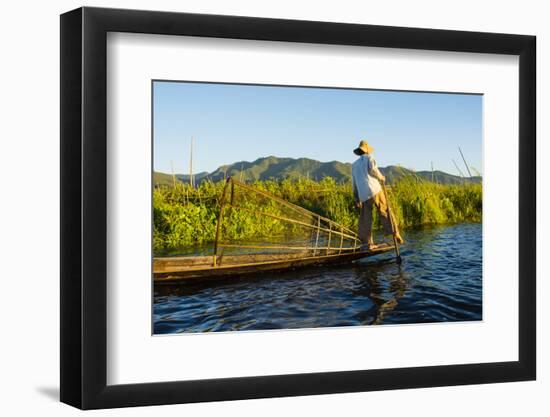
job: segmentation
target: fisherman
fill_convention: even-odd
[[[385,183],[385,178],[378,168],[375,160],[373,156],[373,149],[366,140],[361,140],[358,148],[355,148],[353,152],[360,157],[352,164],[352,178],[354,198],[358,209],[360,209],[358,234],[365,248],[369,250],[376,248],[372,235],[373,215],[373,206],[378,210],[381,223],[384,230],[384,234],[389,235],[393,234],[392,222],[395,228],[395,236],[398,243],[404,242],[398,230],[396,221],[393,215],[389,210],[385,194],[382,189],[381,183]]]

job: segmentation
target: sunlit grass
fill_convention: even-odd
[[[214,183],[206,181],[196,188],[180,183],[175,187],[155,188],[153,195],[154,221],[154,231],[153,244],[156,251],[210,242],[215,239],[217,217],[219,212],[218,198],[222,193],[224,181]],[[401,229],[433,224],[440,224],[464,222],[482,222],[482,185],[469,183],[458,185],[445,185],[424,181],[413,175],[407,175],[388,188],[389,200]],[[354,230],[357,228],[358,212],[355,207],[350,183],[338,184],[330,176],[318,182],[306,179],[256,182],[251,185],[326,217]],[[279,235],[289,233],[288,226],[275,219],[232,210],[228,215],[224,224],[224,238],[242,240]],[[261,206],[262,211],[281,216],[281,208],[266,199],[243,198],[240,205],[254,211]]]

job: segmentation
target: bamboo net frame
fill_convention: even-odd
[[[237,180],[232,177],[228,177],[219,200],[219,211],[216,228],[213,259],[213,267],[220,266],[223,254],[223,248],[232,248],[254,250],[268,250],[305,251],[314,257],[326,255],[330,253],[337,254],[360,251],[361,242],[357,234],[350,229],[328,218],[324,217],[263,190],[251,186]],[[314,244],[306,245],[289,245],[231,244],[221,242],[222,236],[222,226],[228,209],[241,211],[254,216],[260,215],[278,221],[295,225],[310,230],[314,238]],[[240,204],[235,201],[235,186],[247,192],[264,197],[269,201],[279,205],[302,217],[300,220],[287,216],[270,213],[263,211],[259,208],[253,210]],[[330,246],[334,239],[338,242],[338,246]],[[324,243],[321,238],[325,239]]]

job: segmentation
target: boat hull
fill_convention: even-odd
[[[382,245],[372,250],[343,253],[334,253],[322,255],[314,255],[310,253],[286,254],[231,255],[218,258],[216,267],[213,263],[213,257],[179,257],[155,258],[153,264],[153,275],[155,284],[172,284],[190,281],[220,279],[266,271],[274,271],[289,270],[313,266],[343,264],[348,263],[364,258],[392,251],[394,247],[390,245]]]

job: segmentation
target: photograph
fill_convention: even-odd
[[[474,94],[317,87],[152,80],[152,170],[153,334],[301,329],[478,321],[483,320],[482,261],[483,94]]]

